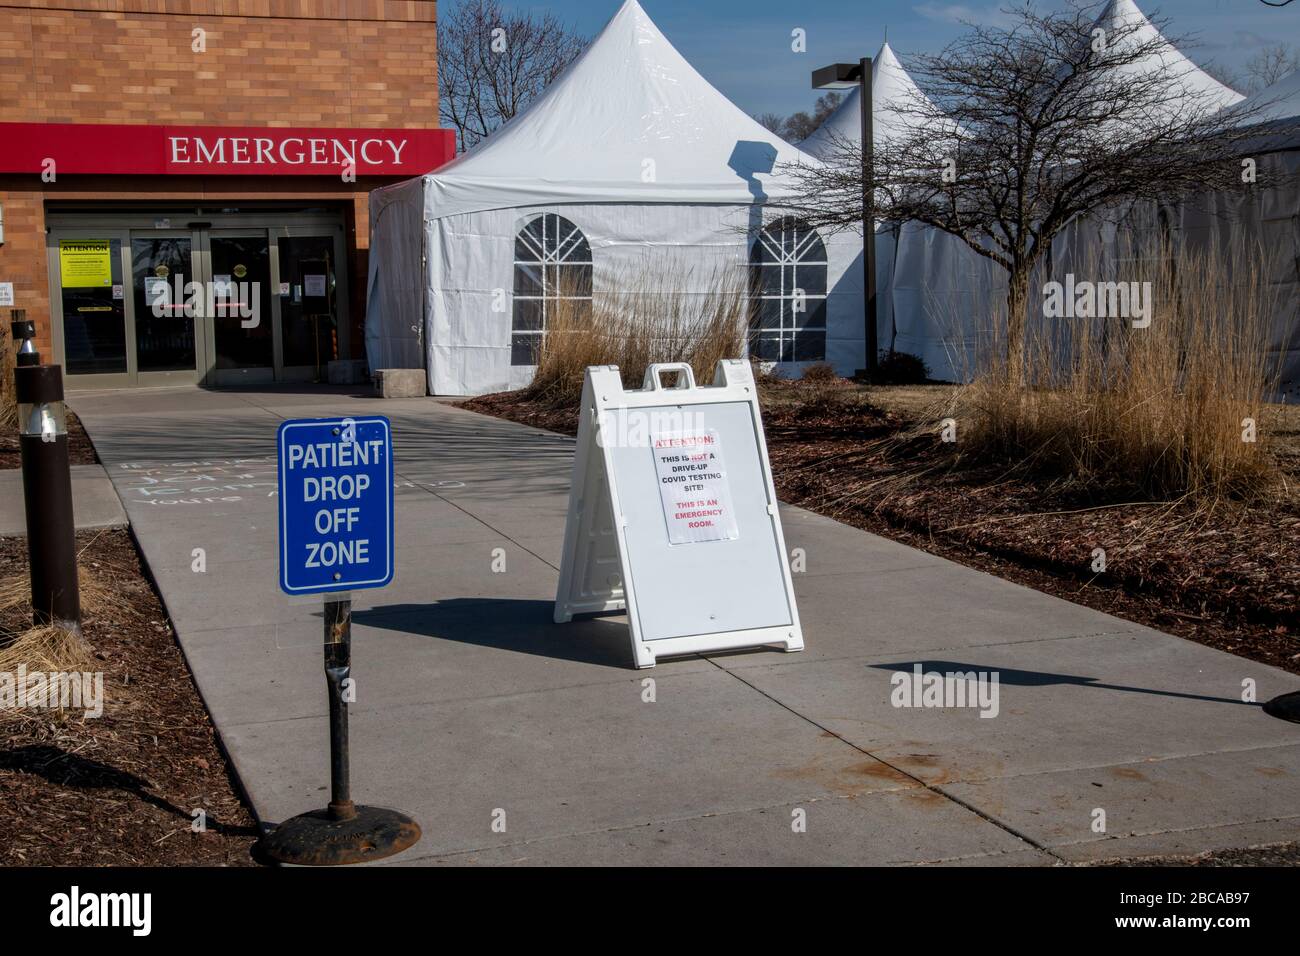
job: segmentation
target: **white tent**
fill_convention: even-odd
[[[1260,128],[1260,137],[1249,144],[1247,155],[1256,162],[1258,187],[1224,191],[1187,199],[1162,209],[1142,209],[1134,214],[1165,232],[1173,243],[1195,255],[1213,251],[1229,276],[1237,269],[1260,267],[1265,283],[1264,300],[1272,309],[1269,319],[1269,360],[1277,360],[1283,394],[1300,395],[1300,73],[1292,73],[1274,85],[1247,98],[1216,81],[1160,36],[1132,0],[1113,0],[1097,23],[1104,28],[1115,23],[1137,24],[1134,42],[1156,38],[1164,44],[1160,53],[1129,69],[1155,70],[1167,63],[1171,77],[1166,102],[1240,111],[1244,122]],[[1076,222],[1053,242],[1052,254],[1058,274],[1071,270],[1071,263],[1098,261],[1114,264],[1122,254],[1114,224],[1086,218]]]
[[[1254,94],[1245,100],[1240,107],[1244,110],[1258,110],[1253,120],[1261,123],[1293,120],[1300,115],[1300,71],[1295,71],[1283,77],[1274,84]]]
[[[1257,182],[1274,184],[1266,188],[1217,193],[1200,202],[1179,205],[1175,224],[1192,248],[1231,249],[1226,238],[1231,232],[1257,242],[1268,284],[1267,299],[1273,310],[1269,345],[1280,366],[1283,393],[1293,402],[1300,396],[1300,70],[1245,99],[1238,107],[1249,123],[1259,128],[1260,137],[1250,144],[1250,156],[1257,162]]]
[[[424,177],[373,192],[371,199],[371,254],[365,343],[371,368],[424,367],[434,394],[472,394],[523,386],[532,376],[531,354],[544,326],[546,310],[566,278],[600,289],[646,272],[672,273],[693,292],[707,292],[723,271],[745,268],[761,234],[782,262],[769,271],[760,352],[789,365],[825,359],[844,373],[862,365],[862,277],[852,266],[861,243],[850,236],[782,235],[780,202],[788,193],[779,167],[789,162],[818,162],[763,128],[719,93],[678,53],[634,0],[628,0],[588,48],[526,111],[455,162]],[[806,300],[804,310],[790,309],[795,290]]]
[[[1163,99],[1169,110],[1177,110],[1190,105],[1198,109],[1221,109],[1241,101],[1243,96],[1220,82],[1198,67],[1162,35],[1138,7],[1134,0],[1112,0],[1095,22],[1094,28],[1113,33],[1120,32],[1127,47],[1134,48],[1151,44],[1153,51],[1139,61],[1117,68],[1122,76],[1142,77],[1163,72],[1165,78]]]
[[[1276,83],[1253,94],[1240,103],[1237,107],[1251,124],[1260,126],[1261,131],[1261,147],[1265,149],[1297,149],[1300,144],[1300,71],[1295,71],[1279,79]]]
[[[934,378],[953,381],[965,379],[974,367],[977,349],[992,340],[990,306],[1000,306],[1005,296],[1006,272],[950,234],[912,223],[877,228],[879,345],[916,355],[925,360]],[[1112,31],[1123,26],[1128,44],[1155,41],[1156,51],[1142,61],[1125,67],[1133,76],[1167,70],[1169,109],[1184,106],[1223,108],[1242,101],[1242,96],[1212,78],[1167,41],[1131,0],[1112,0],[1095,22],[1098,28]],[[873,125],[877,147],[904,131],[915,119],[899,109],[925,96],[886,43],[873,65]],[[832,155],[835,141],[860,142],[859,97],[855,90],[801,147],[824,159]],[[1114,231],[1095,222],[1078,223],[1054,243],[1053,258],[1059,263],[1084,255],[1083,244],[1098,248],[1114,241]],[[1258,213],[1236,210],[1248,223],[1254,215],[1262,232],[1270,237],[1285,225],[1275,217],[1290,215],[1294,194],[1265,198]],[[1296,90],[1283,84],[1300,85],[1293,77],[1281,82],[1269,95],[1282,102],[1274,108],[1275,119],[1295,111]],[[1184,210],[1185,235],[1190,239],[1210,227]],[[1279,319],[1278,348],[1287,351],[1286,335],[1295,326]],[[1300,378],[1300,359],[1288,359]]]
[[[971,318],[985,310],[990,298],[999,299],[1006,293],[1003,271],[956,236],[911,222],[877,224],[877,340],[881,349],[910,353],[924,360],[933,378],[956,381],[970,369],[978,342],[989,340],[991,334],[974,326]],[[873,141],[877,150],[910,133],[933,105],[885,42],[872,63]],[[857,147],[861,141],[860,93],[853,88],[819,129],[799,144],[799,148],[829,162],[841,144]]]
[[[872,62],[873,139],[876,148],[910,131],[914,117],[906,115],[905,109],[930,102],[898,60],[891,47],[885,42]],[[822,159],[830,158],[837,143],[859,144],[861,139],[860,93],[856,87],[848,92],[837,107],[815,132],[798,144],[800,149]]]

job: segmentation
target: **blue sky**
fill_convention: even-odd
[[[808,89],[811,70],[824,64],[874,55],[887,32],[891,45],[904,59],[907,53],[938,51],[962,30],[960,21],[994,18],[1005,0],[696,0],[641,0],[642,6],[689,61],[716,87],[747,112],[787,113],[810,108],[816,96]],[[1197,34],[1200,43],[1184,51],[1196,62],[1216,61],[1241,74],[1244,63],[1262,46],[1285,41],[1300,47],[1300,0],[1282,8],[1271,8],[1256,0],[1136,0],[1148,16],[1158,11],[1171,20],[1173,34]],[[594,35],[618,8],[622,0],[553,0],[547,4],[503,1],[503,5],[518,9],[549,10],[586,35]],[[808,53],[791,52],[791,31],[798,27],[807,31]],[[457,0],[441,0],[443,11],[455,7]]]

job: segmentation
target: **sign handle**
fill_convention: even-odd
[[[643,390],[655,391],[666,390],[694,390],[696,385],[692,368],[689,363],[681,362],[659,363],[652,364],[647,368],[643,382]],[[664,388],[661,377],[665,372],[677,372],[681,378],[685,378],[686,386],[679,384],[668,389]]]

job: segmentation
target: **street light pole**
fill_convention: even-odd
[[[862,174],[864,291],[864,331],[865,367],[857,373],[868,381],[875,381],[878,377],[877,296],[874,189],[874,145],[872,59],[864,56],[857,64],[837,63],[814,71],[812,75],[813,89],[850,89],[857,85],[860,97]]]
[[[878,348],[877,293],[874,193],[874,146],[872,64],[871,57],[860,60],[860,84],[863,178],[862,198],[863,206],[863,217],[865,297],[865,337],[866,359],[865,376],[868,382],[875,382],[878,376]]]

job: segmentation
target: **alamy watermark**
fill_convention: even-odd
[[[1137,282],[1107,282],[1078,281],[1072,273],[1066,275],[1064,283],[1053,280],[1043,286],[1043,316],[1047,318],[1130,318],[1133,328],[1145,328],[1151,325],[1152,311],[1152,285],[1151,281]]]
[[[915,663],[911,672],[899,671],[891,676],[891,705],[897,708],[946,708],[967,707],[980,709],[980,718],[993,718],[999,714],[999,673],[986,671],[924,672],[921,663]]]
[[[145,294],[155,317],[238,317],[242,328],[257,328],[260,323],[260,309],[261,287],[258,281],[247,282],[225,279],[200,283],[195,281],[185,282],[182,274],[178,273],[173,277],[159,277],[146,279]]]
[[[51,910],[49,920],[51,926],[58,928],[97,927],[114,927],[129,928],[136,937],[149,936],[151,931],[152,894],[147,892],[83,892],[74,884],[67,893],[55,893],[50,899]]]
[[[103,672],[56,672],[28,671],[25,664],[20,664],[15,672],[0,672],[0,710],[36,709],[47,710],[58,709],[83,711],[86,718],[99,718],[103,712]]]
[[[597,443],[600,448],[649,448],[656,437],[676,433],[697,433],[706,431],[701,413],[685,409],[657,410],[626,409],[620,414],[606,412],[601,414],[600,420],[601,426],[597,432]]]

